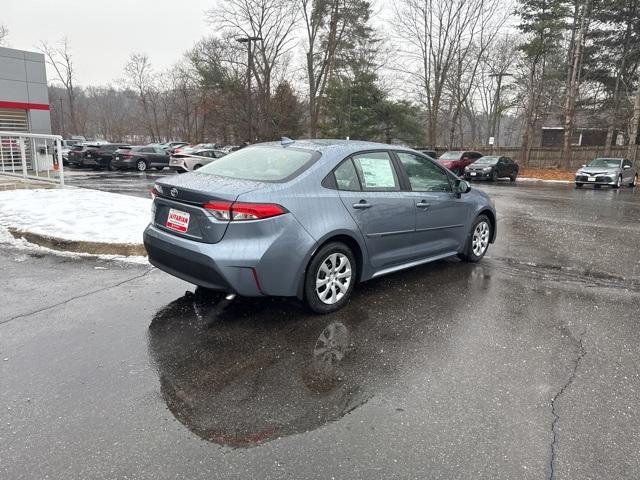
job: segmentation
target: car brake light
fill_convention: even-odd
[[[213,214],[217,219],[222,220],[240,221],[265,219],[281,215],[287,212],[287,210],[276,204],[252,203],[238,202],[234,203],[221,201],[211,201],[202,205]]]

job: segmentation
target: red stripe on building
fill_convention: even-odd
[[[0,101],[0,108],[18,109],[25,110],[49,110],[50,108],[48,104],[30,103],[22,102],[18,102]]]

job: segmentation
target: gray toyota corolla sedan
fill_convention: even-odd
[[[160,269],[199,286],[245,296],[298,296],[315,312],[326,313],[342,307],[348,300],[356,283],[421,264],[456,255],[464,261],[478,262],[496,237],[496,214],[491,199],[424,155],[406,148],[368,142],[333,140],[292,141],[284,138],[282,142],[259,144],[241,149],[193,172],[160,180],[155,184],[152,221],[144,232],[144,243],[151,263]]]

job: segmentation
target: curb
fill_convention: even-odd
[[[125,244],[67,240],[20,230],[13,228],[8,228],[8,230],[14,238],[18,239],[22,238],[31,243],[54,250],[79,253],[85,253],[99,255],[136,256],[146,256],[147,252],[142,244]]]

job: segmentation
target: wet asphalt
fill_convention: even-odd
[[[499,239],[482,263],[473,266],[450,259],[360,284],[349,306],[328,316],[312,316],[293,299],[236,299],[229,303],[147,266],[97,260],[44,256],[0,246],[2,297],[0,304],[0,479],[157,479],[190,478],[342,479],[477,478],[531,479],[640,478],[640,414],[637,407],[640,388],[640,250],[640,190],[576,190],[567,185],[498,182],[479,185],[494,197],[499,216]]]

